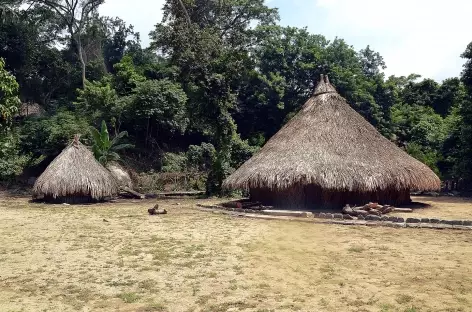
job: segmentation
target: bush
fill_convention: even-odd
[[[163,155],[162,162],[162,166],[161,171],[164,172],[173,172],[173,173],[186,171],[186,157],[185,153],[172,153],[168,152]]]
[[[190,145],[188,150],[186,154],[186,158],[187,166],[191,170],[204,172],[208,172],[211,168],[212,163],[215,159],[216,151],[213,145],[209,143],[203,143],[200,145]]]
[[[11,181],[15,176],[19,175],[31,160],[31,155],[21,155],[19,145],[19,135],[13,132],[8,134],[0,135],[0,181]]]
[[[411,143],[407,145],[406,150],[408,154],[430,167],[439,177],[440,173],[438,166],[438,162],[442,159],[441,158],[438,152],[431,150],[420,145],[415,143]]]
[[[233,143],[231,149],[231,167],[235,169],[239,168],[240,166],[250,158],[251,158],[253,154],[259,150],[261,148],[258,146],[250,146],[247,140],[242,140],[238,137]]]
[[[151,80],[139,83],[133,94],[130,97],[130,101],[127,113],[134,126],[149,135],[149,129],[153,128],[153,134],[160,136],[170,136],[176,133],[184,133],[189,121],[187,116],[186,107],[187,97],[181,86],[166,79],[161,80]]]
[[[80,134],[85,141],[89,138],[90,132],[90,128],[87,122],[83,117],[79,117],[68,111],[63,111],[51,117],[45,117],[27,120],[21,130],[20,149],[25,152],[31,152],[36,157],[43,155],[58,155],[67,145],[71,140],[75,134]]]

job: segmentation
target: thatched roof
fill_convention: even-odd
[[[33,198],[52,197],[52,198],[73,197],[88,197],[95,200],[99,200],[118,194],[118,185],[112,174],[99,163],[89,149],[80,143],[77,136],[73,142],[62,151],[46,169],[36,181],[33,188]]]
[[[223,186],[227,188],[238,189],[265,188],[274,189],[284,189],[299,184],[303,185],[312,184],[320,186],[324,189],[363,192],[393,189],[436,190],[440,189],[440,180],[429,167],[412,157],[380,134],[373,126],[352,108],[348,104],[345,99],[338,94],[327,78],[322,76],[313,95],[296,115],[280,130],[250,159],[225,180]]]
[[[21,117],[36,116],[40,116],[44,114],[45,110],[39,104],[35,103],[22,103],[15,117]]]
[[[130,175],[125,168],[122,167],[119,163],[115,162],[110,162],[110,163],[106,165],[106,168],[112,175],[116,180],[119,185],[120,186],[127,187],[133,189],[133,183]]]

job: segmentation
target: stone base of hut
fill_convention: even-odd
[[[322,209],[328,209],[339,210],[347,204],[354,206],[358,206],[363,205],[369,202],[374,202],[396,206],[399,206],[411,203],[410,190],[382,190],[371,192],[334,191],[324,190],[316,186],[309,185],[307,186],[290,188],[282,190],[260,189],[250,189],[250,200],[261,202],[263,204],[285,209],[307,209],[311,210]]]

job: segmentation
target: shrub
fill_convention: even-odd
[[[20,154],[19,141],[19,137],[15,132],[11,132],[7,134],[0,135],[0,181],[8,181],[12,180],[15,176],[19,175],[31,160],[31,156],[27,154]]]
[[[25,152],[31,152],[36,157],[43,155],[56,155],[61,152],[64,147],[68,144],[75,134],[81,134],[85,142],[89,138],[90,130],[88,123],[83,117],[79,117],[68,111],[62,111],[51,117],[44,117],[27,120],[21,130],[20,148]]]

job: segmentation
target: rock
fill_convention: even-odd
[[[352,216],[348,214],[344,214],[343,217],[344,220],[354,220],[355,217]]]
[[[406,223],[420,223],[420,219],[416,218],[407,218],[406,221]]]
[[[405,219],[401,217],[397,217],[397,221],[395,222],[400,223],[404,223],[405,221]]]
[[[468,220],[463,220],[463,225],[466,226],[472,226],[472,221]]]
[[[389,216],[387,217],[387,221],[393,222],[397,222],[397,217]]]
[[[452,225],[452,221],[450,220],[441,220],[443,219],[439,220],[440,225],[441,224]]]
[[[430,219],[428,218],[422,218],[420,219],[421,223],[430,223]]]
[[[363,215],[359,215],[357,216],[359,220],[365,220],[365,216]]]
[[[439,223],[440,219],[432,218],[430,219],[430,223]]]
[[[354,210],[348,205],[347,205],[343,208],[342,212],[345,214],[347,214],[351,215],[355,214]]]
[[[452,223],[450,224],[455,225],[462,225],[463,223],[463,221],[461,220],[452,220]]]
[[[389,221],[389,217],[387,216],[381,216],[381,220],[384,221]]]
[[[326,218],[326,214],[322,212],[320,213],[319,213],[317,217],[320,218]]]
[[[379,221],[382,219],[378,216],[374,215],[369,215],[365,217],[365,220],[375,221]]]
[[[333,213],[333,218],[336,219],[343,219],[343,215],[340,213],[335,213],[334,215]]]
[[[330,213],[326,213],[326,218],[329,219],[333,219],[334,217],[334,215]]]

